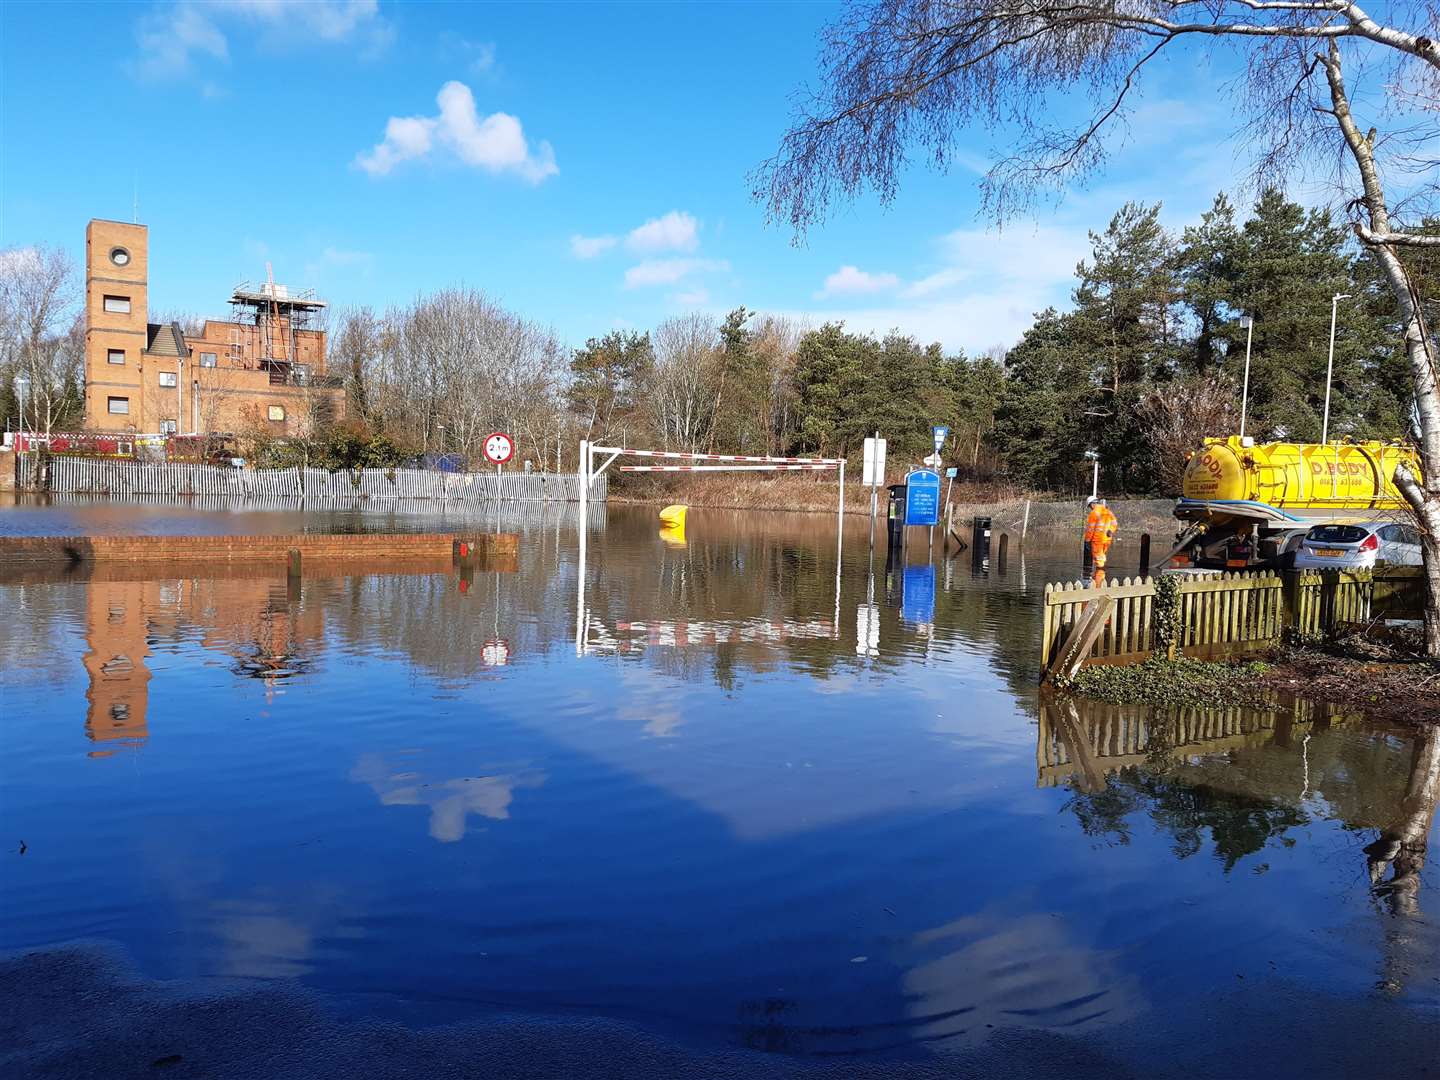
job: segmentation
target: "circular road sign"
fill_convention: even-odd
[[[499,432],[495,432],[486,437],[483,446],[483,454],[489,462],[496,464],[503,464],[511,460],[514,454],[514,444],[512,439],[509,435]]]

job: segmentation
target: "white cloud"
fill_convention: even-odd
[[[351,270],[367,275],[374,266],[374,255],[370,252],[347,250],[326,246],[317,259],[306,264],[305,271],[307,279],[324,278],[331,270]]]
[[[825,279],[823,289],[815,295],[821,298],[838,295],[870,294],[895,289],[899,284],[899,279],[895,274],[886,272],[872,274],[861,270],[852,265],[845,265]]]
[[[697,287],[677,294],[672,298],[676,304],[691,307],[699,307],[709,304],[711,297],[708,289],[701,287]]]
[[[882,334],[896,328],[924,342],[939,341],[947,347],[977,352],[999,343],[1014,344],[1032,323],[1034,313],[1048,306],[1067,307],[1073,286],[1075,265],[1089,254],[1088,230],[1082,226],[1016,226],[1002,232],[980,229],[959,229],[937,239],[936,258],[929,271],[898,291],[892,302],[839,305],[793,313],[812,322],[843,321],[850,330]]]
[[[640,253],[657,253],[670,251],[693,252],[698,246],[698,221],[687,212],[673,210],[660,217],[648,221],[632,230],[626,238],[626,245],[630,250]]]
[[[379,15],[377,0],[208,0],[180,0],[157,5],[140,17],[134,30],[138,49],[130,67],[137,77],[156,80],[185,77],[193,72],[196,61],[228,62],[230,53],[228,32],[263,33],[265,44],[291,48],[298,42],[351,43],[372,54],[387,45],[394,34],[390,24]],[[218,91],[212,80],[205,83],[207,95],[216,96]]]
[[[473,56],[468,66],[469,71],[473,74],[479,76],[487,76],[495,72],[497,53],[496,45],[492,42],[480,42],[468,45]]]
[[[614,236],[604,235],[589,237],[577,234],[571,236],[570,243],[572,254],[578,259],[591,259],[614,247],[617,241]]]
[[[625,274],[624,283],[627,289],[649,286],[674,284],[695,273],[729,270],[728,261],[694,258],[648,259],[628,269]]]
[[[457,81],[446,82],[436,97],[440,112],[434,117],[393,117],[387,122],[384,140],[367,153],[358,154],[355,164],[373,176],[385,175],[403,161],[425,158],[438,149],[445,151],[463,163],[493,173],[513,173],[533,184],[559,172],[550,143],[542,141],[532,150],[518,118],[501,111],[480,117],[469,87]]]

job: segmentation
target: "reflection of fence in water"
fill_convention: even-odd
[[[436,528],[437,520],[510,529],[573,527],[577,519],[575,504],[559,502],[471,503],[438,503],[425,499],[392,499],[381,502],[360,499],[330,500],[303,508],[318,513],[350,512],[363,513],[380,523],[385,516],[411,516],[427,519],[416,524],[428,532]],[[302,509],[293,498],[213,498],[201,496],[154,494],[126,496],[125,505],[194,510],[221,510],[234,513],[253,512],[298,511]],[[97,496],[74,493],[49,495],[44,505],[55,506],[93,507],[97,505]],[[601,502],[587,503],[587,519],[592,526],[604,527],[607,519],[606,503]]]
[[[1318,718],[1342,719],[1329,707],[1305,701],[1267,707],[1237,706],[1217,709],[1195,708],[1161,708],[1139,705],[1123,705],[1045,694],[1040,701],[1036,754],[1038,787],[1053,787],[1075,774],[1088,790],[1103,788],[1105,774],[1144,764],[1159,752],[1168,756],[1207,755],[1267,745],[1280,736],[1308,730]]]
[[[835,637],[835,624],[829,619],[810,620],[772,619],[759,618],[726,622],[670,620],[639,622],[617,622],[613,631],[592,615],[588,615],[584,629],[586,639],[582,644],[582,651],[626,653],[642,651],[647,646],[682,648],[692,646],[737,643],[774,643],[790,639],[827,639]]]

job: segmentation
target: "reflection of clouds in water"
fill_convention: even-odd
[[[370,785],[385,806],[404,805],[430,807],[429,835],[440,842],[459,841],[465,834],[468,815],[474,813],[492,820],[507,820],[516,789],[540,787],[547,777],[541,771],[530,771],[523,773],[461,778],[430,783],[421,782],[419,773],[411,772],[392,772],[379,754],[363,754],[350,774],[350,780]]]
[[[1141,1011],[1142,1000],[1138,984],[1132,976],[1122,976],[1110,955],[1069,941],[1062,920],[1048,915],[1035,914],[1009,919],[986,915],[965,918],[917,935],[912,943],[926,954],[949,950],[909,970],[904,979],[905,992],[919,1026],[914,1033],[922,1037],[961,1036],[983,1038],[991,1024],[996,1028],[1088,1029],[1128,1021]]]
[[[355,936],[355,930],[345,928],[346,916],[329,888],[304,888],[281,899],[254,896],[211,902],[204,916],[220,952],[219,971],[227,975],[258,978],[297,978],[309,974],[313,968],[311,957],[317,939]]]
[[[655,738],[668,738],[674,736],[685,721],[679,699],[686,694],[685,685],[671,682],[644,669],[622,668],[618,673],[618,681],[625,691],[624,696],[617,695],[613,703],[617,719],[627,723],[641,723],[646,734]]]

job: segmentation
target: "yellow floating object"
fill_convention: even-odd
[[[1203,448],[1190,458],[1183,477],[1182,494],[1186,499],[1224,501],[1254,501],[1285,510],[1398,510],[1405,504],[1393,481],[1396,466],[1404,463],[1417,479],[1422,475],[1416,453],[1408,447],[1377,442],[1316,444],[1278,443],[1245,445],[1246,440],[1234,436],[1224,439],[1205,439]]]
[[[671,504],[660,511],[659,518],[666,526],[677,526],[683,530],[685,524],[688,506],[684,504]]]
[[[675,547],[686,547],[685,529],[683,520],[677,523],[663,525],[659,531],[659,538],[668,545]]]

